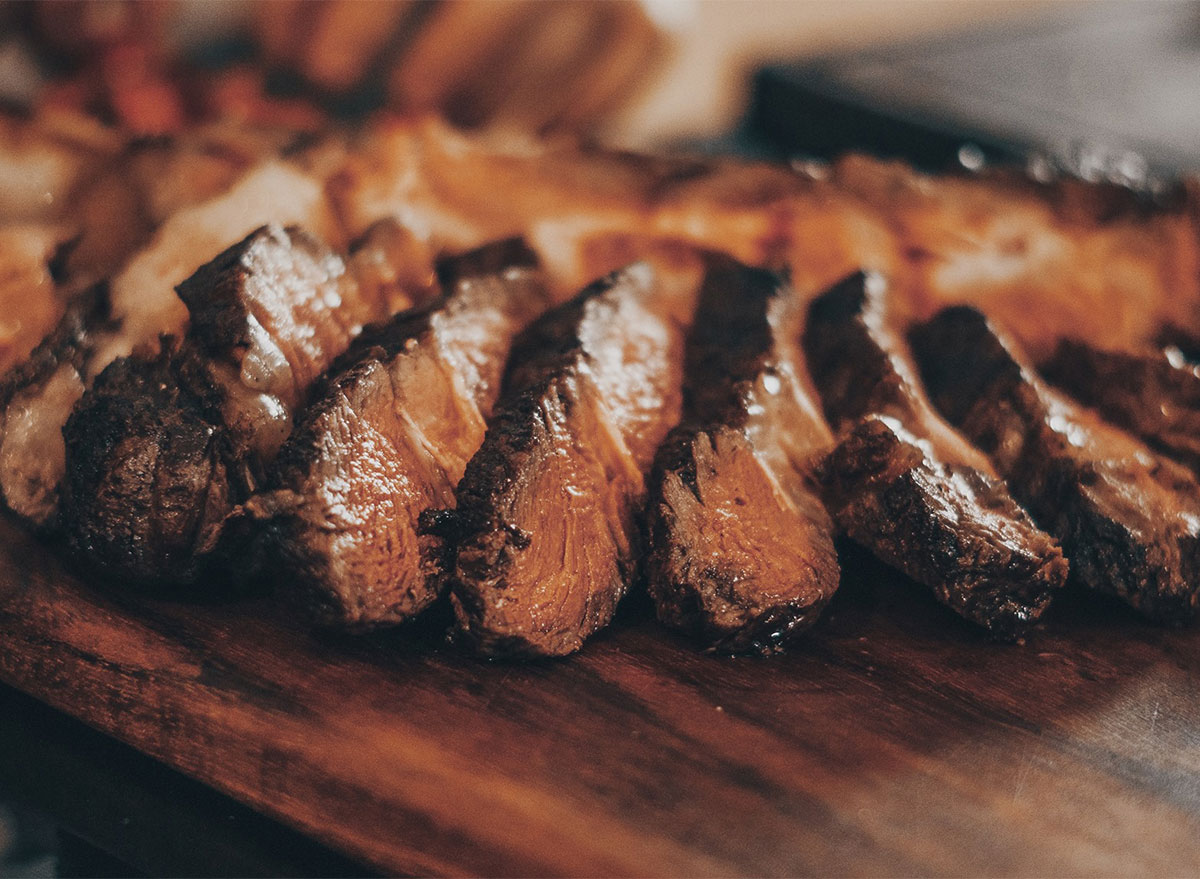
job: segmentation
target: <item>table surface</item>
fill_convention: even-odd
[[[0,679],[340,854],[386,873],[566,875],[895,874],[1188,874],[1200,861],[1200,631],[1153,628],[1106,599],[1070,595],[1026,645],[992,645],[914,586],[853,549],[844,552],[843,586],[821,622],[792,654],[767,659],[711,657],[656,625],[637,604],[579,655],[563,661],[517,665],[479,661],[443,644],[433,625],[362,639],[318,635],[271,600],[180,604],[102,591],[63,569],[60,549],[41,545],[7,521],[0,526]]]

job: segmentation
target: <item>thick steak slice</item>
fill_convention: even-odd
[[[650,482],[648,583],[660,621],[689,632],[721,652],[772,652],[814,622],[838,586],[839,573],[830,520],[811,483],[815,463],[832,445],[832,437],[810,390],[799,346],[804,310],[783,276],[712,256],[701,290],[695,318],[686,346],[683,423],[670,434],[660,450]]]
[[[60,436],[72,408],[97,376],[113,359],[139,349],[158,346],[160,333],[183,334],[188,313],[173,289],[206,256],[228,246],[263,222],[276,219],[338,233],[319,181],[282,162],[267,159],[246,173],[227,191],[226,168],[206,184],[195,186],[192,174],[172,161],[158,170],[171,172],[146,185],[148,198],[177,208],[127,260],[105,289],[103,318],[81,320],[95,313],[95,297],[72,307],[27,363],[19,366],[3,382],[8,391],[0,393],[0,403],[17,407],[0,427],[0,446],[6,447],[0,485],[3,503],[39,529],[56,526],[66,464]],[[90,277],[103,266],[108,268],[125,250],[111,242],[97,248],[98,242],[111,234],[120,239],[129,229],[108,230],[126,223],[141,227],[145,218],[126,216],[132,181],[117,180],[113,203],[105,198],[106,185],[101,179],[88,185],[90,206],[73,204],[71,211],[83,234],[76,247],[64,251],[68,275]],[[48,354],[62,361],[57,369],[44,371]],[[132,247],[150,230],[141,230],[125,243]],[[188,191],[162,192],[156,200],[151,193],[178,187]],[[6,435],[13,424],[17,432],[13,438]]]
[[[1190,362],[1178,348],[1135,352],[1100,349],[1076,339],[1063,339],[1054,354],[1041,368],[1043,375],[1079,402],[1098,410],[1105,419],[1133,433],[1155,450],[1184,464],[1195,474],[1200,472],[1200,366]]]
[[[596,282],[566,304],[545,314],[515,344],[503,393],[481,448],[472,459],[457,490],[457,511],[451,528],[457,553],[452,596],[459,624],[468,639],[483,653],[537,656],[564,655],[579,649],[587,637],[609,623],[631,580],[640,554],[640,518],[645,498],[645,478],[655,451],[680,414],[684,331],[694,304],[700,269],[692,263],[678,270],[639,263]]]
[[[65,453],[61,428],[84,391],[84,383],[94,335],[108,329],[109,306],[106,288],[101,285],[84,292],[71,304],[55,328],[0,384],[0,498],[6,507],[39,530],[57,526],[60,493]]]
[[[437,597],[445,580],[439,574],[437,538],[419,532],[419,518],[425,510],[454,507],[454,492],[468,461],[482,443],[513,337],[550,304],[535,256],[517,242],[503,242],[446,262],[442,273],[447,282],[447,295],[426,308],[403,314],[368,332],[352,353],[352,366],[332,376],[279,456],[270,491],[252,499],[246,509],[263,523],[267,558],[278,560],[279,581],[311,602],[320,622],[349,629],[394,625],[419,613]]]
[[[1075,579],[1090,588],[1117,595],[1150,618],[1177,623],[1194,615],[1200,583],[1200,486],[1185,468],[1164,458],[1062,394],[1049,389],[1033,371],[1011,341],[1000,335],[982,314],[968,307],[953,307],[913,330],[912,341],[931,396],[943,414],[989,455],[1016,495],[1040,524],[1061,540]]]
[[[936,597],[959,614],[1003,638],[1016,638],[1039,618],[1067,577],[1067,566],[1055,541],[1037,528],[1011,496],[986,459],[935,414],[925,396],[904,339],[889,328],[883,279],[859,273],[845,280],[811,303],[803,344],[829,420],[841,440],[823,468],[824,499],[832,515],[849,536],[888,563],[932,589]]]
[[[339,256],[301,231],[271,226],[260,228],[201,268],[178,289],[193,317],[183,344],[156,358],[117,358],[80,402],[65,427],[67,461],[63,516],[70,542],[100,574],[147,587],[186,584],[200,575],[219,541],[225,516],[254,489],[290,431],[295,413],[307,400],[312,383],[347,347],[365,323],[386,314],[386,302],[368,298]],[[176,510],[202,517],[200,527],[174,514]]]

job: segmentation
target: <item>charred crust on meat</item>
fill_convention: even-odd
[[[309,254],[314,261],[328,265],[330,272],[335,274],[341,271],[340,259],[300,228],[269,225],[255,230],[204,265],[176,288],[176,292],[188,308],[190,319],[189,337],[214,356],[230,358],[237,363],[237,353],[251,347],[250,326],[258,320],[245,293],[246,284],[253,282],[257,262],[273,260],[274,254],[299,251]]]
[[[1020,637],[1043,612],[1067,573],[1061,552],[1049,536],[1037,530],[1002,485],[971,468],[952,468],[930,457],[918,441],[890,418],[867,417],[852,427],[820,469],[828,508],[851,539],[865,546],[884,561],[931,588],[938,599],[959,614],[988,628],[992,635],[1009,641]],[[987,523],[989,513],[1009,521],[1003,531]]]
[[[186,584],[205,571],[208,554],[215,548],[221,525],[239,491],[230,481],[230,461],[234,457],[220,428],[208,419],[201,399],[188,391],[178,371],[173,343],[154,359],[120,358],[100,373],[84,405],[76,409],[63,430],[71,452],[64,487],[64,503],[71,513],[66,519],[68,540],[73,549],[87,558],[97,573],[110,575],[134,586],[154,586],[165,576]],[[112,527],[92,527],[99,522]]]
[[[824,500],[841,529],[876,555],[930,588],[940,601],[1001,639],[1016,639],[1039,618],[1067,577],[1067,566],[1055,541],[1039,529],[994,474],[988,461],[932,412],[903,337],[888,327],[883,280],[860,272],[834,286],[811,304],[803,344],[829,420],[840,436],[839,444],[820,469]]]
[[[1107,420],[1133,433],[1157,451],[1185,465],[1194,473],[1200,473],[1200,367],[1190,363],[1179,350],[1139,351],[1117,351],[1100,349],[1080,340],[1062,339],[1052,357],[1039,368],[1044,376],[1078,401],[1099,411]]]
[[[780,649],[814,623],[839,583],[831,520],[814,493],[812,465],[826,450],[830,437],[814,402],[803,407],[799,351],[800,307],[784,276],[711,255],[685,352],[684,418],[659,449],[649,486],[647,582],[660,621],[691,634],[714,651],[730,653],[770,653]]]
[[[641,365],[643,354],[665,372],[651,375],[644,390],[661,401],[647,409],[655,447],[676,418],[678,403],[667,405],[681,366],[681,326],[649,304],[657,292],[656,274],[644,263],[606,276],[533,323],[514,344],[502,394],[482,445],[468,464],[456,494],[456,539],[451,597],[464,641],[483,654],[518,656],[546,656],[570,654],[610,621],[636,570],[641,542],[640,512],[645,490],[641,463],[635,459],[614,409],[623,405],[602,388],[625,377],[633,357]],[[606,339],[630,339],[638,320],[655,324],[651,348],[632,350],[622,347],[615,357],[604,341],[589,341],[601,329]]]
[[[1118,596],[1146,616],[1159,622],[1178,623],[1195,616],[1200,585],[1200,486],[1185,468],[1163,457],[1062,394],[1049,389],[1008,340],[977,309],[954,306],[914,329],[911,335],[926,382],[938,407],[991,458],[1018,498],[1045,529],[1060,538],[1075,580],[1084,586]]]
[[[167,339],[157,358],[138,354],[113,362],[78,403],[66,427],[67,471],[63,518],[72,547],[109,579],[174,592],[218,568],[232,549],[223,539],[225,521],[260,483],[308,390],[310,379],[349,345],[355,322],[374,312],[344,276],[344,263],[332,251],[299,230],[262,227],[197,270],[178,290],[193,314],[188,336],[180,342]],[[238,362],[252,345],[258,359],[249,378]]]
[[[262,543],[273,553],[318,624],[350,631],[397,625],[424,611],[444,592],[449,548],[461,528],[456,510],[439,508],[451,502],[463,468],[482,440],[486,416],[492,412],[510,340],[549,304],[540,267],[521,241],[505,241],[443,261],[441,275],[448,283],[440,298],[367,329],[334,368],[278,457],[266,490],[247,506],[262,525]]]
[[[453,289],[454,285],[467,278],[494,275],[508,270],[537,269],[540,265],[539,259],[523,238],[513,237],[488,244],[463,254],[438,260],[436,267],[437,279],[444,290]]]

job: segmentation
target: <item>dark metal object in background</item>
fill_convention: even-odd
[[[1143,186],[1200,166],[1200,8],[1191,3],[1087,3],[1030,23],[844,55],[798,65],[765,68],[756,75],[751,105],[741,135],[752,149],[770,154],[828,159],[853,149],[903,159],[932,172],[959,164],[974,169],[987,162],[1027,162],[1036,175],[1065,171],[1089,179]]]

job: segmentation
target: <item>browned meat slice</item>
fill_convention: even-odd
[[[360,331],[364,322],[384,316],[386,302],[365,298],[362,289],[335,252],[298,230],[264,226],[199,269],[178,291],[191,313],[190,330],[181,347],[156,358],[118,358],[97,380],[95,389],[82,398],[64,429],[67,457],[63,515],[70,542],[100,572],[127,582],[149,585],[181,584],[194,580],[217,545],[225,516],[254,489],[290,431],[294,413],[306,402],[311,385]]]
[[[1014,493],[1041,525],[1061,540],[1077,581],[1091,588],[1119,596],[1148,617],[1161,621],[1180,621],[1194,615],[1200,583],[1200,486],[1186,469],[1162,457],[1070,399],[1046,387],[1011,341],[999,334],[982,314],[968,307],[954,307],[913,330],[912,339],[930,394],[943,413],[992,458]]]
[[[823,468],[824,498],[837,523],[857,542],[914,579],[930,587],[941,602],[999,637],[1017,637],[1040,617],[1067,576],[1067,566],[1055,541],[1037,528],[1011,496],[986,459],[934,413],[920,386],[906,343],[889,326],[882,278],[859,273],[840,283],[811,304],[803,345],[828,418],[841,440]]]
[[[4,460],[0,486],[4,504],[40,528],[55,523],[65,466],[61,434],[69,413],[100,371],[116,357],[146,345],[157,346],[160,333],[183,333],[188,312],[171,288],[196,267],[200,255],[228,247],[270,216],[312,221],[322,230],[333,227],[321,185],[297,169],[269,159],[242,176],[229,192],[224,158],[214,179],[190,172],[183,154],[168,150],[157,168],[141,168],[146,180],[137,182],[139,162],[147,150],[130,151],[123,165],[120,156],[112,160],[121,172],[111,179],[105,174],[90,180],[65,213],[66,227],[81,235],[70,248],[61,248],[52,265],[59,288],[43,294],[58,301],[125,257],[124,248],[133,246],[150,232],[144,217],[128,203],[139,190],[151,201],[156,188],[183,188],[160,200],[162,210],[177,209],[146,244],[131,255],[107,287],[103,320],[81,322],[80,316],[94,313],[94,300],[85,301],[64,316],[39,349],[37,364],[17,367],[0,402],[17,406],[12,415],[0,420],[0,452]],[[25,279],[13,277],[24,296],[37,295]],[[57,369],[46,368],[47,357],[63,361]],[[70,356],[51,353],[61,351],[69,338]],[[47,273],[35,266],[34,276]]]
[[[0,383],[0,498],[5,506],[38,529],[53,528],[57,523],[64,454],[62,427],[82,393],[94,335],[107,329],[109,306],[106,287],[99,286],[86,291],[70,305],[52,333]]]
[[[1003,323],[1036,357],[1048,355],[1059,338],[1070,334],[1100,346],[1117,348],[1147,343],[1163,320],[1186,321],[1200,305],[1198,215],[1179,191],[1153,202],[1115,186],[1066,180],[1041,183],[1021,173],[1001,173],[926,175],[900,163],[852,155],[840,159],[832,168],[832,183],[881,212],[905,259],[892,278],[895,289],[895,311],[908,319],[926,320],[945,305],[972,303]]]
[[[641,262],[594,283],[567,304],[546,314],[525,332],[514,347],[503,393],[480,451],[471,459],[457,492],[458,508],[450,527],[457,553],[452,596],[461,629],[480,651],[488,654],[563,655],[580,649],[585,639],[610,621],[634,574],[640,541],[639,517],[645,497],[644,477],[662,440],[680,413],[684,331],[694,303],[699,271],[694,264],[656,269]]]
[[[1041,367],[1042,374],[1078,401],[1099,411],[1105,419],[1133,433],[1157,451],[1180,462],[1200,474],[1200,367],[1188,361],[1178,348],[1135,352],[1099,349],[1079,340],[1065,339],[1060,341],[1054,355]]]
[[[280,582],[310,598],[321,622],[351,629],[396,624],[419,613],[437,597],[445,578],[438,577],[438,540],[418,532],[419,517],[428,509],[454,507],[454,492],[467,462],[481,445],[513,337],[548,306],[547,292],[534,256],[518,242],[502,242],[448,262],[442,274],[447,280],[447,296],[424,309],[408,312],[369,332],[353,353],[353,365],[330,380],[282,451],[271,483],[275,490],[251,499],[247,512],[264,522],[269,557],[279,560]]]
[[[713,256],[702,286],[695,318],[686,346],[684,387],[685,418],[660,449],[650,484],[648,582],[660,621],[689,632],[722,652],[772,652],[814,622],[838,586],[839,570],[832,539],[832,523],[812,486],[813,465],[832,443],[832,437],[810,393],[799,347],[804,311],[784,277]]]

